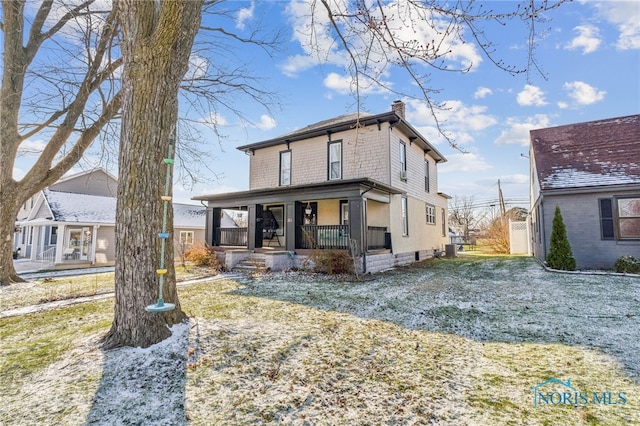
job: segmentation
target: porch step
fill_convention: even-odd
[[[247,272],[256,272],[260,270],[265,270],[266,268],[265,258],[263,254],[258,253],[254,253],[249,256],[238,263],[233,269],[234,270],[242,271]]]

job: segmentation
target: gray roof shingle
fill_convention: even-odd
[[[577,188],[640,183],[640,114],[534,130],[530,134],[537,175],[542,190]]]

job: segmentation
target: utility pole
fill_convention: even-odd
[[[501,216],[505,216],[506,212],[505,204],[504,200],[503,195],[500,184],[500,179],[498,179],[498,191]]]

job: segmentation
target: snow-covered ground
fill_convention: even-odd
[[[564,424],[640,424],[640,278],[547,273],[530,258],[508,259],[436,260],[419,267],[403,268],[359,282],[301,273],[280,273],[195,284],[179,289],[182,304],[191,321],[173,327],[173,337],[148,349],[126,348],[104,352],[94,345],[101,332],[78,329],[73,344],[45,368],[16,378],[7,385],[0,406],[0,424],[182,425],[259,424],[331,425],[336,424]],[[578,391],[625,392],[629,401],[624,405],[559,405],[533,408],[533,387],[553,377],[570,381]],[[86,328],[89,321],[108,323],[110,312],[104,301],[77,321]],[[21,327],[18,321],[0,320],[1,327]],[[40,314],[57,318],[54,311]]]

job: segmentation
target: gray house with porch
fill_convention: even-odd
[[[361,260],[362,271],[373,272],[431,257],[448,243],[447,196],[438,192],[437,165],[447,159],[404,119],[404,103],[396,101],[389,112],[375,115],[362,113],[346,115],[323,121],[279,137],[238,147],[249,157],[249,191],[194,197],[207,203],[205,238],[208,243],[219,250],[228,267],[232,267],[244,257],[258,255],[267,258],[266,265],[274,270],[299,266],[299,261],[313,250],[349,250]],[[246,226],[222,227],[221,219],[226,211],[245,212]]]

